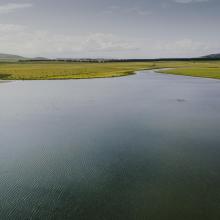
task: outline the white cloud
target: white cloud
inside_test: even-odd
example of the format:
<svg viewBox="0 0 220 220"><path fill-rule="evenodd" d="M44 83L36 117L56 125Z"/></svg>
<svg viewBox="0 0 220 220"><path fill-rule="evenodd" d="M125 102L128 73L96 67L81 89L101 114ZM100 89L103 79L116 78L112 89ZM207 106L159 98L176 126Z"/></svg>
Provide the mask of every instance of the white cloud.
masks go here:
<svg viewBox="0 0 220 220"><path fill-rule="evenodd" d="M52 57L103 57L134 58L171 57L192 57L201 56L205 54L214 53L219 50L220 52L220 44L216 42L200 41L187 38L174 41L170 41L161 39L158 43L155 39L140 38L131 40L129 38L106 33L89 33L86 35L80 35L68 34L68 35L41 30L31 30L27 27L21 25L11 24L0 24L0 53L16 54L29 57L41 56Z"/></svg>
<svg viewBox="0 0 220 220"><path fill-rule="evenodd" d="M82 48L89 51L95 51L99 50L104 51L111 51L128 50L132 50L137 48L130 42L124 41L115 36L116 35L110 34L96 33L94 34L90 34L84 41L82 45Z"/></svg>
<svg viewBox="0 0 220 220"><path fill-rule="evenodd" d="M2 53L12 53L27 56L59 56L65 54L84 54L85 57L87 53L93 54L101 52L106 53L117 52L137 49L135 44L112 34L100 33L92 33L85 36L69 35L59 34L50 33L49 31L37 30L33 31L24 26L11 24L0 24L0 47Z"/></svg>
<svg viewBox="0 0 220 220"><path fill-rule="evenodd" d="M12 32L23 31L26 27L22 25L8 24L0 24L0 32L1 34L4 33Z"/></svg>
<svg viewBox="0 0 220 220"><path fill-rule="evenodd" d="M169 56L178 57L184 57L204 55L204 54L220 49L220 45L213 44L207 41L195 41L191 39L182 39L172 42L158 42L155 48L156 51L160 51L164 53L165 54L169 54Z"/></svg>
<svg viewBox="0 0 220 220"><path fill-rule="evenodd" d="M207 2L210 0L173 0L174 2L183 4L194 3L198 3Z"/></svg>
<svg viewBox="0 0 220 220"><path fill-rule="evenodd" d="M9 4L0 5L0 14L5 14L13 12L17 10L27 8L32 7L32 4L30 3L7 3Z"/></svg>

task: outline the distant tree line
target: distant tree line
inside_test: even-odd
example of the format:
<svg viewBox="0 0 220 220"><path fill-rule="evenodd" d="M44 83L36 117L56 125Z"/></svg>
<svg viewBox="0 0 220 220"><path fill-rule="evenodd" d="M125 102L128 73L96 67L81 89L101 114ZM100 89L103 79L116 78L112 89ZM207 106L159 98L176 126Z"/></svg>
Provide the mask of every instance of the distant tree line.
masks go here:
<svg viewBox="0 0 220 220"><path fill-rule="evenodd" d="M207 58L201 57L203 58L170 58L152 59L41 59L31 59L19 60L19 62L52 62L56 61L67 62L83 62L100 63L117 62L148 62L165 61L215 61L220 60L220 58Z"/></svg>

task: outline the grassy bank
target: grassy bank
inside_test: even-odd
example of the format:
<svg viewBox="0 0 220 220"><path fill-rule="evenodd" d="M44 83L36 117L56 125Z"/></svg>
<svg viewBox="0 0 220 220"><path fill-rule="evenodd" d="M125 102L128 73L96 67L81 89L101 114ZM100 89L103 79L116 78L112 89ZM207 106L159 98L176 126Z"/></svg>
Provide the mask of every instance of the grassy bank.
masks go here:
<svg viewBox="0 0 220 220"><path fill-rule="evenodd" d="M216 78L220 78L220 61L207 62L200 62L202 61L194 62L185 62L181 61L177 62L166 61L162 62L126 62L104 63L79 63L57 62L33 62L11 63L0 63L0 80L35 80L58 79L77 79L96 78L115 77L124 76L132 74L136 71L146 69L171 68L175 68L175 69L163 71L163 72L172 74L196 76Z"/></svg>
<svg viewBox="0 0 220 220"><path fill-rule="evenodd" d="M181 68L166 70L160 71L158 72L164 73L177 75L181 75L197 77L211 78L216 79L220 79L220 67L212 68L213 67L207 68L197 68L193 67L195 68Z"/></svg>
<svg viewBox="0 0 220 220"><path fill-rule="evenodd" d="M119 76L123 76L127 75L132 74L137 70L146 69L150 68L153 64L139 63L81 63L77 63L55 62L42 62L38 63L26 63L0 64L0 79L7 80L26 80L61 79L73 79L94 78L115 77Z"/></svg>

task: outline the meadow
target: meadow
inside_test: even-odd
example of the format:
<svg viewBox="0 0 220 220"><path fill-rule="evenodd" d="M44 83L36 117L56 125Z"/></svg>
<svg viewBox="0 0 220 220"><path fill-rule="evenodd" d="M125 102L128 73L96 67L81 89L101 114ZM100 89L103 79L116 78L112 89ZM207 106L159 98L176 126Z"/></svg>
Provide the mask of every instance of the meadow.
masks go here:
<svg viewBox="0 0 220 220"><path fill-rule="evenodd" d="M160 73L164 73L177 75L181 75L197 77L211 78L216 79L220 79L220 67L213 67L201 68L197 67L190 68L190 67L188 68L178 68L166 70L159 71Z"/></svg>
<svg viewBox="0 0 220 220"><path fill-rule="evenodd" d="M193 76L202 77L206 77L220 79L220 61L189 61L187 62L183 61L173 62L175 61L135 62L119 62L97 63L68 62L52 61L47 61L43 62L26 62L4 63L0 63L0 80L41 80L64 79L78 79L101 78L114 77L125 76L135 74L135 71L142 70L158 69L169 68L173 68L169 70L163 70L160 72L164 73Z"/></svg>

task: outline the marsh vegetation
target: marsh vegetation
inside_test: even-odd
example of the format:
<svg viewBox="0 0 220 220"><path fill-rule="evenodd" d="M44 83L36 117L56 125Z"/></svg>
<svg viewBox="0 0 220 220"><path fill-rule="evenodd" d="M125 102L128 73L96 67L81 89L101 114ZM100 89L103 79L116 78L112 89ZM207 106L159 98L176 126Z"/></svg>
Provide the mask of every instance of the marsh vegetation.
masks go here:
<svg viewBox="0 0 220 220"><path fill-rule="evenodd" d="M197 76L202 77L206 77L220 79L220 61L179 61L175 61L142 62L124 62L90 63L85 63L52 62L44 61L46 62L26 62L4 63L0 63L0 80L39 80L62 79L80 79L99 78L116 77L130 75L135 73L135 71L141 70L145 70L167 68L172 68L172 70L163 70L162 73L167 73L181 75Z"/></svg>

